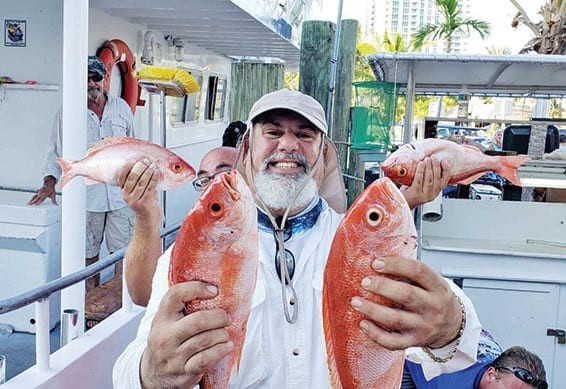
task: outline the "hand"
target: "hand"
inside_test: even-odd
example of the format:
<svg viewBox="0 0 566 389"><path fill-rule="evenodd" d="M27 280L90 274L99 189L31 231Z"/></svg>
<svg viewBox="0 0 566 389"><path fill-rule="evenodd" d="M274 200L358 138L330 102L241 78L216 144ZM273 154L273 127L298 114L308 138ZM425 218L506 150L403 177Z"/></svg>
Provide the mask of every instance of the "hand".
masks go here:
<svg viewBox="0 0 566 389"><path fill-rule="evenodd" d="M428 157L418 163L416 169L414 178L411 186L402 186L400 190L404 196L410 208L413 209L420 205L435 199L443 188L447 185L450 178L450 170L447 160L440 161L434 158Z"/></svg>
<svg viewBox="0 0 566 389"><path fill-rule="evenodd" d="M229 353L233 347L225 327L229 325L229 318L226 312L220 309L205 311L198 311L184 316L185 303L197 298L213 298L217 293L217 288L197 281L178 284L171 286L162 300L154 318L148 338L148 345L143 354L140 366L140 377L143 388L191 388L197 385L205 371Z"/></svg>
<svg viewBox="0 0 566 389"><path fill-rule="evenodd" d="M144 219L152 221L157 221L161 219L161 209L158 198L156 189L160 179L160 174L157 168L148 160L144 160L124 166L118 173L118 182L122 190L123 198L136 214L136 219Z"/></svg>
<svg viewBox="0 0 566 389"><path fill-rule="evenodd" d="M462 319L460 304L447 282L434 270L422 262L407 258L399 257L388 257L374 261L372 266L377 272L373 275L365 278L371 282L364 289L389 300L392 304L382 305L360 297L355 297L352 302L361 302L360 307L352 306L368 318L363 320L359 323L363 331L379 344L389 349L397 350L418 346L428 346L432 348L443 347L455 339L458 335Z"/></svg>
<svg viewBox="0 0 566 389"><path fill-rule="evenodd" d="M45 199L50 198L53 205L57 205L56 196L55 186L56 182L56 178L52 175L44 177L44 181L43 185L33 197L28 201L27 205L39 205L45 201Z"/></svg>

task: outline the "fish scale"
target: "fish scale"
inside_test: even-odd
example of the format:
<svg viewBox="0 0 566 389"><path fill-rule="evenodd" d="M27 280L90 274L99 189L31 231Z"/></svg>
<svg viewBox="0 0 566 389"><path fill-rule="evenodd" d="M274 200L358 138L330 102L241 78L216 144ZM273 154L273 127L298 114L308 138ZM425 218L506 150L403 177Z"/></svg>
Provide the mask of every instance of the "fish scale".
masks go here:
<svg viewBox="0 0 566 389"><path fill-rule="evenodd" d="M371 266L372 262L378 257L401 256L416 259L416 232L411 212L403 196L389 178L381 178L370 184L351 206L340 223L334 236L324 273L323 294L323 317L329 369L332 384L334 388L398 388L401 383L405 352L388 350L374 342L358 325L364 316L352 308L350 302L352 297L359 296L385 305L392 304L382 297L372 294L361 287L362 279L375 273Z"/></svg>

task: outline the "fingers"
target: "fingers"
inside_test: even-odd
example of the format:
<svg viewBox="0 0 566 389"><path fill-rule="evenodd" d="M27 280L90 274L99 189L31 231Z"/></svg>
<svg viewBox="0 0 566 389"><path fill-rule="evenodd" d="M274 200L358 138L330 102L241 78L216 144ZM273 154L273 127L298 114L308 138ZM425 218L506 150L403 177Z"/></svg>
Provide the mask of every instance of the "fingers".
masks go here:
<svg viewBox="0 0 566 389"><path fill-rule="evenodd" d="M196 385L204 372L226 355L234 348L226 328L231 323L227 314L223 309L204 310L191 313L185 315L185 307L187 303L195 299L207 299L216 296L218 291L216 287L202 282L194 281L172 285L164 296L154 318L148 339L147 348L142 357L142 365L140 377L145 387L192 387Z"/></svg>
<svg viewBox="0 0 566 389"><path fill-rule="evenodd" d="M425 163L426 162L422 161L417 164L417 165L413 181L411 185L417 188L422 188L424 178L425 168Z"/></svg>
<svg viewBox="0 0 566 389"><path fill-rule="evenodd" d="M448 161L444 160L441 160L441 170L442 174L441 181L441 189L445 188L448 184L450 179L451 173L450 165L449 165Z"/></svg>
<svg viewBox="0 0 566 389"><path fill-rule="evenodd" d="M50 198L53 204L57 205L56 197L56 193L54 187L43 185L38 191L28 202L28 205L39 205L43 203L47 198Z"/></svg>
<svg viewBox="0 0 566 389"><path fill-rule="evenodd" d="M410 281L410 283L418 286L427 291L431 291L439 289L446 290L450 290L444 279L432 268L423 262L409 258L401 257L387 257L376 260L372 265L373 269L377 271L380 275L387 275L396 277L401 279L403 283Z"/></svg>
<svg viewBox="0 0 566 389"><path fill-rule="evenodd" d="M57 205L56 196L56 194L54 190L49 197L50 197L52 204Z"/></svg>
<svg viewBox="0 0 566 389"><path fill-rule="evenodd" d="M186 355L192 355L185 364L184 370L189 374L195 376L203 374L209 367L228 354L233 348L234 344L229 339L226 329L219 329L200 334L190 339L185 343L190 343L189 347L189 351L186 351Z"/></svg>
<svg viewBox="0 0 566 389"><path fill-rule="evenodd" d="M118 178L122 188L122 192L124 199L133 210L137 213L147 211L145 208L156 207L158 200L156 191L160 176L157 167L149 162L149 160L145 159L143 161L139 161L134 164L127 165L121 170Z"/></svg>
<svg viewBox="0 0 566 389"><path fill-rule="evenodd" d="M120 170L119 174L118 181L123 189L127 192L132 192L138 184L143 175L149 174L150 179L154 171L148 170L151 165L150 160L144 159L133 164L129 164L125 166ZM149 181L146 175L146 182Z"/></svg>
<svg viewBox="0 0 566 389"><path fill-rule="evenodd" d="M160 303L159 308L156 314L156 321L158 317L162 317L166 320L175 319L179 320L182 317L184 317L185 304L197 298L212 298L216 296L218 292L217 287L203 282L195 281L175 284L170 287Z"/></svg>
<svg viewBox="0 0 566 389"><path fill-rule="evenodd" d="M400 257L390 257L376 260L373 265L376 274L365 278L362 282L362 287L374 295L372 299L365 299L357 296L352 299L352 306L368 319L360 322L360 327L374 340L385 347L392 349L401 349L411 346L434 345L444 345L451 340L459 319L457 308L458 304L455 297L446 281L432 269L422 262Z"/></svg>
<svg viewBox="0 0 566 389"><path fill-rule="evenodd" d="M45 200L40 198L39 194L36 194L29 200L27 204L30 205L38 205L40 204Z"/></svg>

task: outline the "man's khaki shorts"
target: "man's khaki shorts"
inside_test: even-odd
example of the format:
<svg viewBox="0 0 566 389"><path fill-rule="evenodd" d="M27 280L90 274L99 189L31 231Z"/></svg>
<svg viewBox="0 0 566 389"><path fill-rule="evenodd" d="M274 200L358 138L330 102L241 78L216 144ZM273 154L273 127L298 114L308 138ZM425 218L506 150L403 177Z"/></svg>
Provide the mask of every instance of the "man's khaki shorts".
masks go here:
<svg viewBox="0 0 566 389"><path fill-rule="evenodd" d="M114 252L128 245L130 241L135 221L135 213L128 207L120 209L106 212L87 212L86 221L86 258L92 258L99 254L103 238L106 238L106 244L110 253Z"/></svg>

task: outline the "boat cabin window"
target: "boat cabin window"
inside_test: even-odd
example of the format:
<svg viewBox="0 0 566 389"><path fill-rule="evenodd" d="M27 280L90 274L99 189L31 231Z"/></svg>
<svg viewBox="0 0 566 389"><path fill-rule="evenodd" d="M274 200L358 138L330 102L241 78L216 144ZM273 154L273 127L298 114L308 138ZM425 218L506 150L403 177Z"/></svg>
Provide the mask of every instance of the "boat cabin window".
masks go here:
<svg viewBox="0 0 566 389"><path fill-rule="evenodd" d="M209 76L208 81L208 85L205 116L205 119L210 120L221 120L224 116L227 88L227 79L222 76Z"/></svg>
<svg viewBox="0 0 566 389"><path fill-rule="evenodd" d="M167 96L166 106L167 108L167 115L171 124L176 125L194 122L198 121L200 109L200 100L202 88L202 84L203 76L197 72L187 69L183 69L190 73L192 77L196 80L199 86L199 91L187 94L182 97Z"/></svg>

